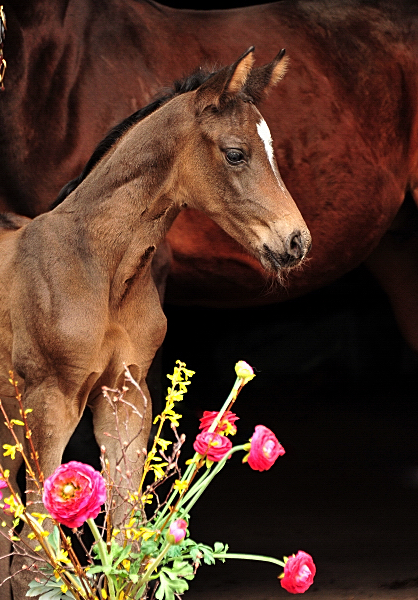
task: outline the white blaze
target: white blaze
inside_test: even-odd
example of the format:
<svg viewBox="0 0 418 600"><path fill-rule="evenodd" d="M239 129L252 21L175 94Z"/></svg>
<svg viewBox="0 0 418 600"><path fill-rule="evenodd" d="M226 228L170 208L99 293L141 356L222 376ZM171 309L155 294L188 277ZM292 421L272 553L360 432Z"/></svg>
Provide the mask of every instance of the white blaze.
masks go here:
<svg viewBox="0 0 418 600"><path fill-rule="evenodd" d="M274 157L273 143L270 131L268 126L265 120L261 118L261 121L256 125L258 133L262 141L263 141L268 158L274 173L282 190L284 191L284 187L280 176L278 172L276 163Z"/></svg>
<svg viewBox="0 0 418 600"><path fill-rule="evenodd" d="M273 170L275 170L274 158L273 145L271 134L268 126L265 120L263 118L257 125L257 131L264 144L268 158Z"/></svg>

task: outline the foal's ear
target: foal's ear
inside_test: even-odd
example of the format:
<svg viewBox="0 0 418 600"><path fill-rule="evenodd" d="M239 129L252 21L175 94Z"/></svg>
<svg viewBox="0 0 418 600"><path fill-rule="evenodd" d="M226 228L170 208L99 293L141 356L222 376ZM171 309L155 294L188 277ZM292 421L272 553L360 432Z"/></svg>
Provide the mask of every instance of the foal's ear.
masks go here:
<svg viewBox="0 0 418 600"><path fill-rule="evenodd" d="M214 74L196 90L196 105L200 113L207 107L212 106L218 107L223 103L231 99L244 89L246 83L254 62L254 47L250 47L234 64L223 68Z"/></svg>
<svg viewBox="0 0 418 600"><path fill-rule="evenodd" d="M261 67L257 67L252 70L246 82L245 91L254 101L256 103L266 98L274 87L284 76L288 68L289 60L285 55L285 49L282 49L273 60L273 61Z"/></svg>

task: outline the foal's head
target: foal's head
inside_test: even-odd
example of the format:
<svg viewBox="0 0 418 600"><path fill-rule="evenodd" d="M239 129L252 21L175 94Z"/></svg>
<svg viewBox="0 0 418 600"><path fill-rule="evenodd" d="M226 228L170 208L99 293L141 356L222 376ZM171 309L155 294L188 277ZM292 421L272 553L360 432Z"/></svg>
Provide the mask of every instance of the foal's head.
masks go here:
<svg viewBox="0 0 418 600"><path fill-rule="evenodd" d="M281 179L276 163L269 128L255 105L283 78L287 64L283 49L272 62L261 67L253 68L254 48L250 48L233 64L211 74L197 73L176 85L172 91L129 117L113 129L97 148L81 174L63 188L54 206L59 204L82 183L105 157L124 156L113 168L122 182L137 178L141 183L136 188L142 190L142 200L147 203L148 216L153 213L153 221L161 224L159 231L164 232L179 209L188 207L202 210L223 229L257 257L265 268L276 273L299 263L309 250L311 241L309 232L299 211ZM101 175L92 183L93 187L103 180ZM119 154L113 152L120 143L123 148ZM153 212L150 208L152 201L156 205ZM143 209L137 214L146 215ZM144 240L145 244L156 243ZM145 189L149 198L145 199Z"/></svg>
<svg viewBox="0 0 418 600"><path fill-rule="evenodd" d="M295 265L303 259L310 248L311 240L307 227L297 207L281 179L274 156L271 136L267 125L255 104L264 98L285 73L286 61L283 50L270 64L253 69L254 49L250 49L232 65L222 69L210 77L191 94L196 125L186 144L179 151L177 168L181 174L184 201L182 205L200 209L210 216L215 222L257 257L266 269L276 272Z"/></svg>

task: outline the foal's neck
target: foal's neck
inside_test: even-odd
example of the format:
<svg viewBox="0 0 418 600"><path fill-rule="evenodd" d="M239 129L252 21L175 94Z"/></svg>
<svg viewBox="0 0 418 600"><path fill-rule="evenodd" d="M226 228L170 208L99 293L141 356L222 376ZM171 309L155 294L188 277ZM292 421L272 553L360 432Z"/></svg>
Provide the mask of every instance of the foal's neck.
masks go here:
<svg viewBox="0 0 418 600"><path fill-rule="evenodd" d="M144 254L160 243L180 210L184 201L177 177L176 165L193 121L185 107L188 99L184 95L174 99L131 128L105 156L86 178L54 212L68 214L73 223L77 222L77 234L84 236L93 252L100 254L111 269L117 269L128 253L131 257L130 261L141 260Z"/></svg>

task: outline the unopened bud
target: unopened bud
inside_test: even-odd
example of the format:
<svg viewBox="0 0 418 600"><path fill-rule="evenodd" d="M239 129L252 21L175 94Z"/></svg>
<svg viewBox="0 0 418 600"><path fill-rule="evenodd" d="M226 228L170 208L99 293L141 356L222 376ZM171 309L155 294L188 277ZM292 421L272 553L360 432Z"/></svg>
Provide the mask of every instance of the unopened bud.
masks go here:
<svg viewBox="0 0 418 600"><path fill-rule="evenodd" d="M245 380L245 383L249 381L255 377L255 376L254 372L252 368L247 362L243 361L238 361L235 366L235 370L237 377L241 378Z"/></svg>
<svg viewBox="0 0 418 600"><path fill-rule="evenodd" d="M170 524L169 530L166 536L166 540L171 544L178 544L183 540L186 535L187 526L187 522L183 519L177 519Z"/></svg>

